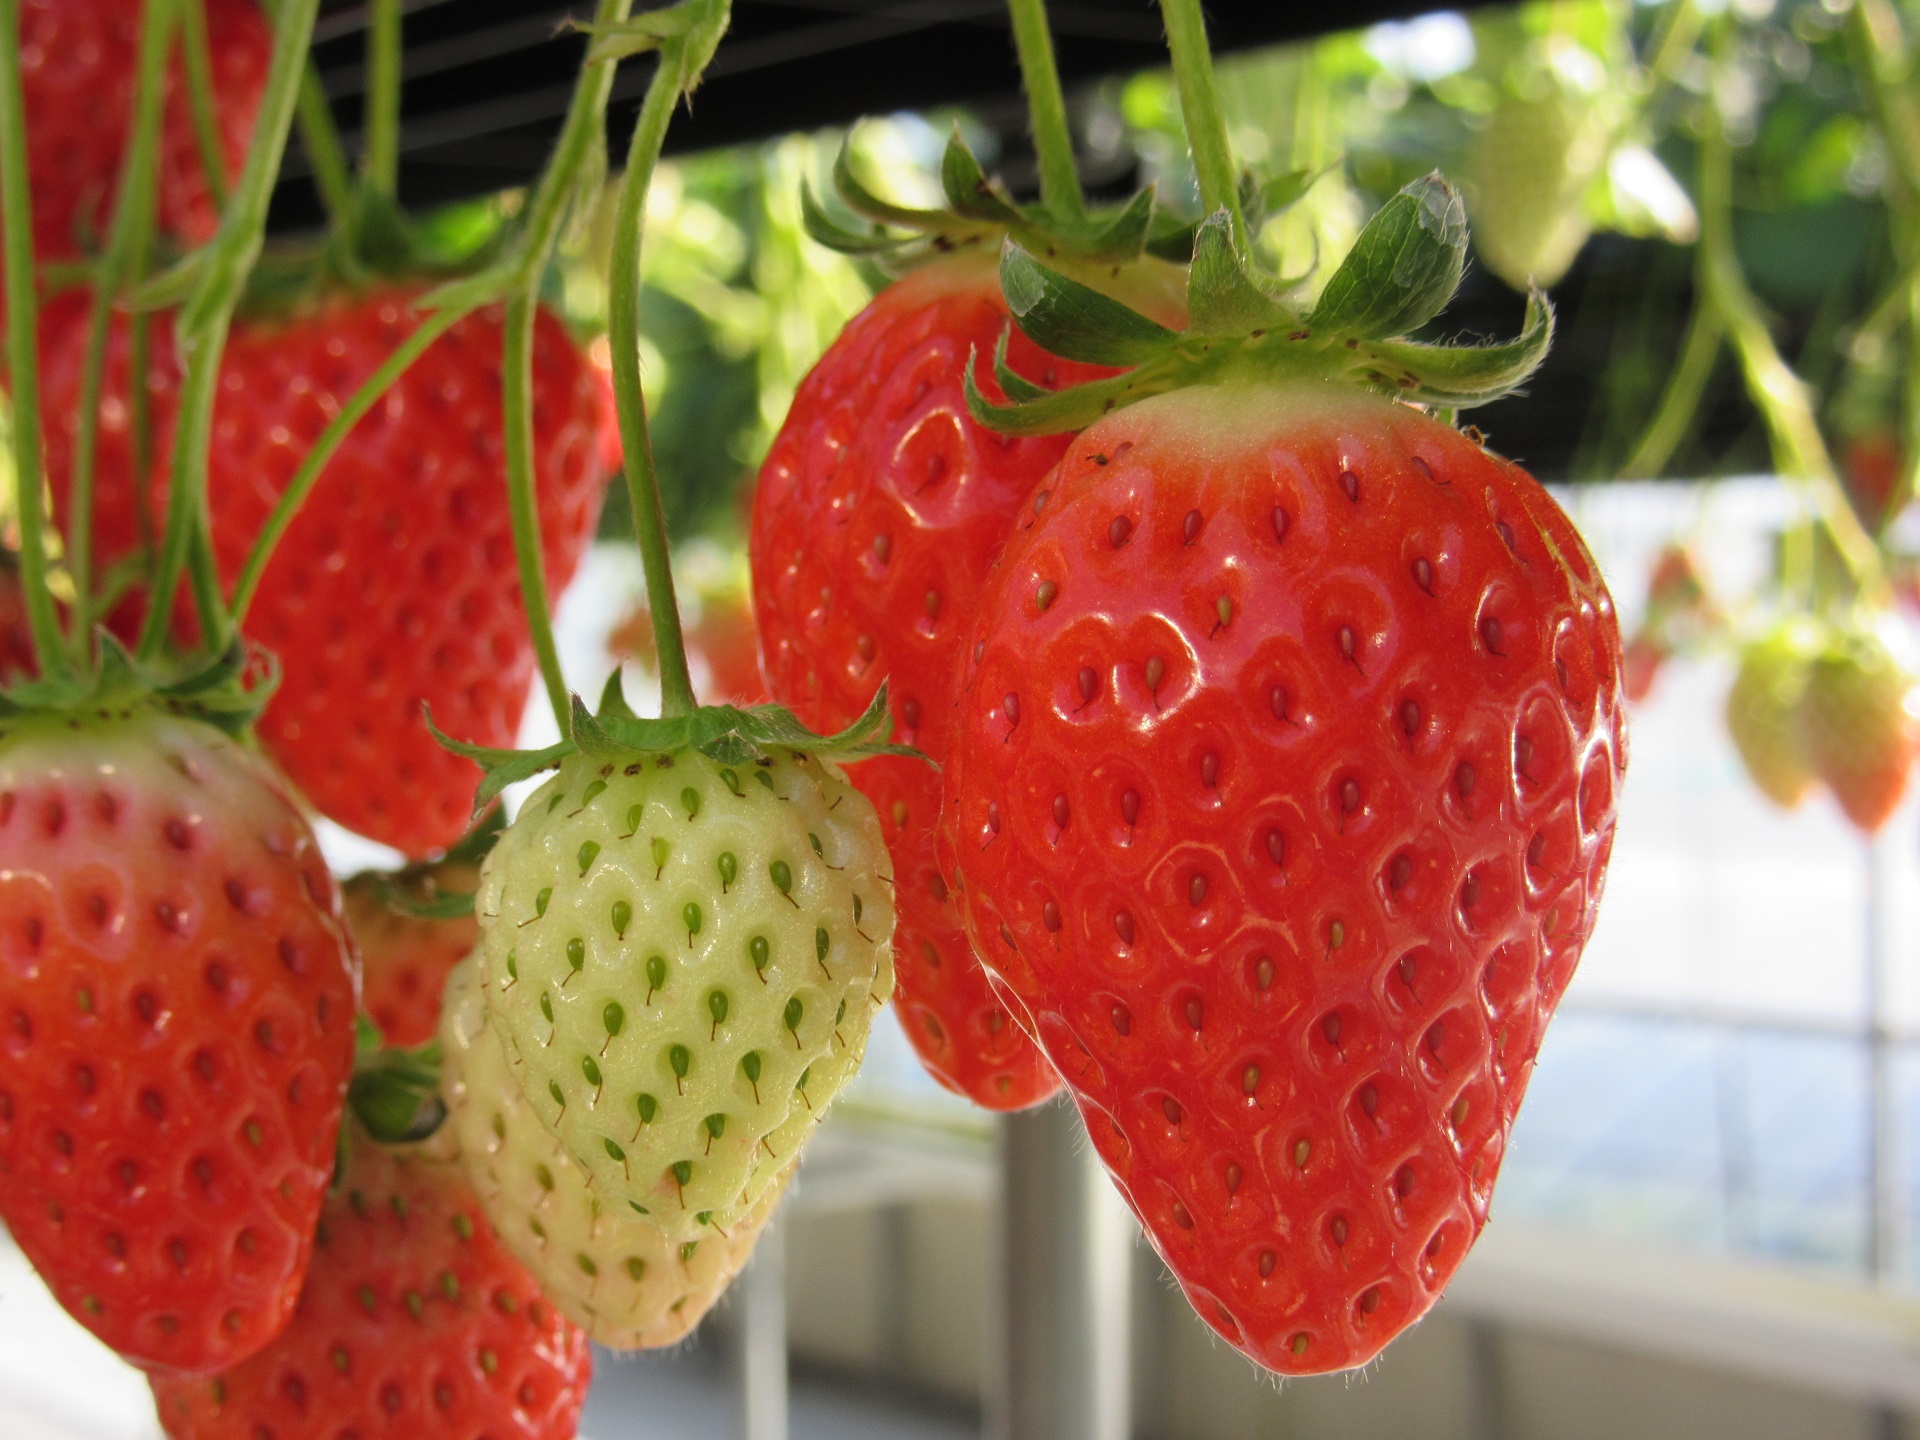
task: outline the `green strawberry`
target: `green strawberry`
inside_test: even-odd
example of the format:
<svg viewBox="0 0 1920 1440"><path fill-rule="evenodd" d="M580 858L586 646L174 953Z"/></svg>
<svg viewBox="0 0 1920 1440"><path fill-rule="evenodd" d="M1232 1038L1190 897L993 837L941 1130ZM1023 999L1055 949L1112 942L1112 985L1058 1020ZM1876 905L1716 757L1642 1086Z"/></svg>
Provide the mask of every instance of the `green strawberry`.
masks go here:
<svg viewBox="0 0 1920 1440"><path fill-rule="evenodd" d="M1867 626L1851 625L1836 629L1808 669L1805 690L1796 712L1801 748L1814 773L1827 785L1852 824L1870 834L1884 825L1905 795L1920 740L1915 721L1915 679L1877 632Z"/></svg>
<svg viewBox="0 0 1920 1440"><path fill-rule="evenodd" d="M488 858L477 899L489 1012L514 1061L519 1087L608 1201L631 1204L680 1241L737 1225L786 1170L826 1105L861 1062L872 1015L891 996L894 909L882 835L872 807L831 762L770 745L745 764L725 765L696 750L567 755L555 777L534 794Z"/></svg>
<svg viewBox="0 0 1920 1440"><path fill-rule="evenodd" d="M747 1260L793 1169L787 1166L740 1222L726 1232L678 1243L619 1201L602 1202L585 1174L537 1117L516 1086L508 1053L488 1021L477 958L468 958L449 975L441 1023L442 1089L463 1165L497 1234L537 1281L548 1298L594 1340L612 1348L631 1349L672 1344L691 1331Z"/></svg>
<svg viewBox="0 0 1920 1440"><path fill-rule="evenodd" d="M1617 138L1618 117L1603 63L1583 47L1569 41L1532 46L1514 65L1470 156L1468 186L1474 248L1487 267L1516 290L1554 285L1565 275L1591 231L1586 196L1603 171Z"/></svg>
<svg viewBox="0 0 1920 1440"><path fill-rule="evenodd" d="M1798 805L1814 782L1815 776L1803 747L1797 713L1806 688L1817 639L1803 620L1780 624L1749 643L1741 654L1736 677L1727 697L1725 712L1727 730L1750 777L1768 798L1787 809Z"/></svg>

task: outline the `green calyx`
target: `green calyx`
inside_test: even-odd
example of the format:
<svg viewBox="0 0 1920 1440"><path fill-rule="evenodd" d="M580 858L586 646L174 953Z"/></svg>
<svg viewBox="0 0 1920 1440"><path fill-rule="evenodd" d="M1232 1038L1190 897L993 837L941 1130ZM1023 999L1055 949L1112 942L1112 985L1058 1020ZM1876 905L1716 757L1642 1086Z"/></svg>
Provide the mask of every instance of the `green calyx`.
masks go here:
<svg viewBox="0 0 1920 1440"><path fill-rule="evenodd" d="M218 656L166 657L148 663L135 659L109 631L96 630L98 661L83 673L68 672L52 677L20 680L0 690L0 717L11 719L66 715L75 716L146 709L203 720L237 739L254 723L279 683L279 667L271 654L236 637Z"/></svg>
<svg viewBox="0 0 1920 1440"><path fill-rule="evenodd" d="M899 206L876 195L854 174L850 143L843 144L833 170L834 190L847 209L869 225L864 231L849 228L829 216L808 186L801 187L803 222L812 239L841 253L872 258L896 274L935 256L966 248L994 246L1009 238L1024 249L1090 263L1122 263L1150 255L1183 263L1192 249L1198 224L1159 208L1152 188L1143 188L1124 204L1070 216L1057 213L1041 203L1019 204L984 169L956 129L943 154L940 179L948 208L937 210ZM1316 178L1304 169L1257 182L1250 174L1242 177L1241 198L1254 223L1294 203Z"/></svg>
<svg viewBox="0 0 1920 1440"><path fill-rule="evenodd" d="M578 694L572 697L568 738L541 750L523 751L469 745L446 736L428 717L429 728L443 747L480 765L486 773L475 797L476 814L507 786L555 767L576 753L618 764L692 749L721 764L745 765L773 750L808 753L848 761L882 753L926 759L918 749L884 740L892 725L884 682L863 715L837 735L821 737L810 730L786 707L770 704L743 708L726 705L702 706L684 715L643 718L635 714L625 699L618 670L608 680L597 712L589 710Z"/></svg>
<svg viewBox="0 0 1920 1440"><path fill-rule="evenodd" d="M364 1015L359 1015L354 1073L348 1085L347 1104L371 1138L383 1144L415 1143L430 1137L447 1117L447 1108L440 1094L441 1051L437 1040L413 1050L384 1048L378 1028Z"/></svg>
<svg viewBox="0 0 1920 1440"><path fill-rule="evenodd" d="M969 409L978 422L1005 433L1032 435L1080 429L1124 405L1187 386L1253 379L1319 378L1342 381L1411 401L1463 409L1510 394L1539 367L1551 343L1555 317L1543 293L1530 291L1523 329L1513 340L1488 344L1447 344L1406 338L1440 314L1462 276L1467 238L1464 208L1457 191L1438 172L1409 184L1374 215L1310 312L1303 314L1236 252L1225 208L1208 217L1194 233L1188 293L1189 328L1172 331L1039 261L1010 234L1002 251L1001 284L1016 324L1042 348L1067 359L1126 369L1116 377L1049 392L1012 373L1005 363L1006 334L995 351L995 376L1011 403L995 405L978 389L969 365L966 382Z"/></svg>

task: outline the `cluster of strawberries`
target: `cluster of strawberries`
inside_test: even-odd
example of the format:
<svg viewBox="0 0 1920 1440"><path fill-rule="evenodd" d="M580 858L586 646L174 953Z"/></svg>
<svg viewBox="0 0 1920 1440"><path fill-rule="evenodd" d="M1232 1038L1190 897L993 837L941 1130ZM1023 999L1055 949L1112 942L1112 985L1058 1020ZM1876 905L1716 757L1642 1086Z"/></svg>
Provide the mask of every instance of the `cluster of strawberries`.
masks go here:
<svg viewBox="0 0 1920 1440"><path fill-rule="evenodd" d="M304 457L419 324L417 283L337 284L235 319L214 386L202 575L190 605L143 589L170 494L169 435L192 422L167 314L99 323L89 296L49 296L36 374L54 512L107 585L87 603L117 635L171 628L188 655L227 592L249 645L162 679L104 638L85 700L59 703L47 597L0 727L0 1216L66 1307L152 1378L175 1440L361 1433L570 1436L587 1380L587 1338L631 1348L686 1334L742 1264L897 983L906 1032L940 1081L997 1111L1071 1091L1113 1176L1208 1324L1268 1368L1300 1374L1361 1364L1430 1306L1478 1233L1542 1033L1594 924L1624 764L1621 650L1611 602L1574 527L1529 476L1430 412L1508 392L1540 363L1553 321L1537 295L1514 342L1462 348L1412 341L1458 284L1466 238L1459 196L1436 175L1392 199L1309 307L1249 264L1248 224L1305 178L1214 195L1203 223L1162 215L1149 193L1105 214L1015 205L956 140L943 165L950 210L905 212L837 172L847 204L888 227L850 233L808 205L823 238L921 264L854 320L802 386L759 480L750 558L770 706L697 706L669 587L654 596L664 713L635 716L614 681L593 711L577 698L547 750L507 750L535 666L535 622L515 600L516 537L537 529L545 579L564 586L591 532L620 420L649 571L664 563L632 334L647 121L691 86L727 18L716 0L687 0L595 42L662 50L619 205L612 386L553 316L533 325L534 527L509 512L501 317L484 308L450 324L346 436L297 510ZM139 27L108 0L38 0L26 7L35 117L125 83ZM30 165L44 262L97 228L124 134L83 174L70 147ZM259 13L241 0L206 11L234 165L271 47ZM187 241L213 230L210 183L179 105L167 112L162 219ZM408 870L334 886L304 815L306 806L414 857ZM506 828L466 826L508 783L550 773ZM219 708L264 651L285 667L265 706Z"/></svg>
<svg viewBox="0 0 1920 1440"><path fill-rule="evenodd" d="M1188 283L1136 240L1133 254L1007 202L948 151L950 214L904 216L839 177L855 212L931 233L930 258L855 319L802 386L759 480L750 553L768 687L821 728L847 723L887 680L896 733L941 764L870 758L853 775L878 809L895 866L899 1013L923 1061L942 1082L993 1110L1030 1106L1066 1084L1108 1169L1204 1320L1267 1368L1300 1374L1360 1364L1430 1306L1477 1234L1538 1043L1594 922L1624 763L1620 642L1610 600L1573 526L1531 478L1450 425L1372 392L1466 402L1516 382L1527 358L1393 342L1451 295L1464 236L1457 197L1436 178L1411 187L1377 217L1309 315L1288 312L1232 254L1225 215L1181 239L1195 254ZM1370 256L1435 267L1431 293L1409 299ZM1010 237L999 272L971 241L984 216ZM987 353L1005 405L982 395ZM1522 349L1549 324L1536 305Z"/></svg>

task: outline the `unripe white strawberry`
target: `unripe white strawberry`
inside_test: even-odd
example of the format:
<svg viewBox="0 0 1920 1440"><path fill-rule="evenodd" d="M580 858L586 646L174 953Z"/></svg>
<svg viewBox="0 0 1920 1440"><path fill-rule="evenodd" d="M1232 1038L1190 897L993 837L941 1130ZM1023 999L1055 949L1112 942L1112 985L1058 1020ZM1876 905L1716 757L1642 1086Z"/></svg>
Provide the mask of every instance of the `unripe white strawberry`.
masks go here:
<svg viewBox="0 0 1920 1440"><path fill-rule="evenodd" d="M705 1238L675 1241L620 1200L601 1201L582 1170L536 1116L517 1088L505 1048L488 1020L476 957L457 966L448 979L441 1023L442 1091L461 1160L495 1230L551 1301L598 1343L620 1350L670 1345L691 1331L741 1269L785 1188L792 1166L781 1172L739 1224L724 1232L711 1228Z"/></svg>
<svg viewBox="0 0 1920 1440"><path fill-rule="evenodd" d="M587 1172L604 1200L632 1204L678 1242L738 1225L793 1161L806 1135L863 1057L872 1015L891 996L893 907L884 843L872 807L831 762L781 747L745 764L723 765L696 751L571 755L526 805L488 858L477 900L489 1013L509 1052L521 1093Z"/></svg>

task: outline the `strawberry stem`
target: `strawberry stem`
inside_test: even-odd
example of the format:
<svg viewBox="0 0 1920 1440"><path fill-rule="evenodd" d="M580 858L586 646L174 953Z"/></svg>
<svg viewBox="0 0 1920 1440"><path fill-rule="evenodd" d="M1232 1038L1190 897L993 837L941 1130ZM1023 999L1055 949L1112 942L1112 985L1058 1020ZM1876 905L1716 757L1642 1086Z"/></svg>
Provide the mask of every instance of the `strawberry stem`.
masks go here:
<svg viewBox="0 0 1920 1440"><path fill-rule="evenodd" d="M328 218L329 234L334 238L335 260L350 271L354 264L351 241L354 199L351 169L315 65L309 57L301 77L296 113L302 145L311 171L311 176ZM282 0L259 0L263 9L276 23Z"/></svg>
<svg viewBox="0 0 1920 1440"><path fill-rule="evenodd" d="M185 0L182 14L185 69L187 74L189 104L196 140L211 199L216 209L224 209L228 190L225 154L217 118L216 99L214 93L209 35L203 0Z"/></svg>
<svg viewBox="0 0 1920 1440"><path fill-rule="evenodd" d="M635 125L618 195L610 261L609 324L615 395L636 542L642 558L661 688L661 715L666 718L690 714L698 707L690 678L681 621L672 577L665 521L642 386L639 338L640 257L645 217L645 201L674 107L699 79L690 66L692 33L665 42ZM727 8L717 5L720 28L725 27Z"/></svg>
<svg viewBox="0 0 1920 1440"><path fill-rule="evenodd" d="M258 536L235 582L230 603L233 625L242 625L276 547L337 449L388 389L434 341L473 310L472 305L456 305L434 310L354 393L314 443L279 498Z"/></svg>
<svg viewBox="0 0 1920 1440"><path fill-rule="evenodd" d="M503 342L503 429L515 551L522 594L542 681L562 735L569 729L570 699L559 662L545 580L533 458L532 349L538 298L536 290L519 290L506 301Z"/></svg>
<svg viewBox="0 0 1920 1440"><path fill-rule="evenodd" d="M93 523L100 401L114 299L144 272L151 252L157 199L158 143L162 125L165 73L176 9L174 0L146 0L142 13L129 144L122 162L107 248L96 275L79 400L70 492L68 562L76 591L70 641L76 665L84 670L90 665L93 616ZM145 370L143 365L130 371L129 385L143 393ZM145 466L135 466L134 475L145 475Z"/></svg>
<svg viewBox="0 0 1920 1440"><path fill-rule="evenodd" d="M391 200L397 193L401 91L402 18L400 0L372 0L367 47L367 88L361 185Z"/></svg>
<svg viewBox="0 0 1920 1440"><path fill-rule="evenodd" d="M11 430L21 548L21 570L33 647L40 676L48 680L68 674L68 659L47 578L36 348L37 304L21 59L20 0L0 0L0 217L7 309L7 348L13 410Z"/></svg>
<svg viewBox="0 0 1920 1440"><path fill-rule="evenodd" d="M1885 584L1877 548L1848 502L1821 434L1809 389L1778 351L1757 300L1746 283L1732 239L1732 150L1717 104L1705 107L1700 154L1699 205L1701 217L1698 266L1706 301L1715 309L1742 370L1746 390L1767 428L1773 461L1780 473L1803 487L1852 577L1865 590L1877 590ZM1715 25L1716 58L1725 65L1730 54L1730 30L1723 19Z"/></svg>
<svg viewBox="0 0 1920 1440"><path fill-rule="evenodd" d="M1200 0L1160 0L1176 83L1204 210L1210 215L1224 209L1229 216L1234 249L1244 260L1250 253L1250 242L1239 194L1238 179L1218 91Z"/></svg>
<svg viewBox="0 0 1920 1440"><path fill-rule="evenodd" d="M198 285L176 320L176 338L187 363L178 406L178 425L170 467L169 507L138 652L143 660L156 659L166 642L174 592L192 551L196 572L208 569L207 468L220 361L233 311L262 245L268 205L291 124L318 7L318 0L282 0L267 83L239 181L224 211L220 229L206 249ZM212 614L202 614L207 650L218 654L230 640L231 625L216 603ZM195 589L204 606L207 587L203 575ZM18 0L4 0L16 10Z"/></svg>
<svg viewBox="0 0 1920 1440"><path fill-rule="evenodd" d="M562 736L570 732L571 705L554 638L544 570L535 478L532 391L533 330L542 274L557 237L581 168L594 142L604 136L604 117L617 61L589 59L579 74L555 152L536 185L515 249L504 265L507 296L503 343L503 439L515 550L523 603L543 685ZM625 20L632 0L598 0L594 24L605 25Z"/></svg>
<svg viewBox="0 0 1920 1440"><path fill-rule="evenodd" d="M1028 103L1030 128L1037 156L1043 207L1056 219L1073 221L1085 218L1084 198L1076 167L1070 127L1043 0L1008 0L1014 38Z"/></svg>

